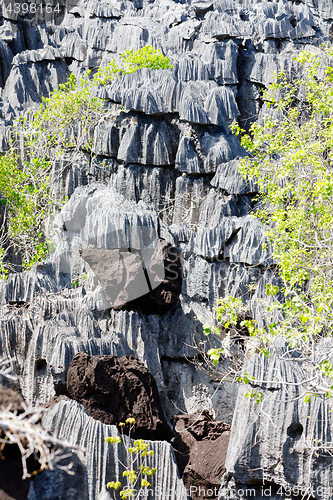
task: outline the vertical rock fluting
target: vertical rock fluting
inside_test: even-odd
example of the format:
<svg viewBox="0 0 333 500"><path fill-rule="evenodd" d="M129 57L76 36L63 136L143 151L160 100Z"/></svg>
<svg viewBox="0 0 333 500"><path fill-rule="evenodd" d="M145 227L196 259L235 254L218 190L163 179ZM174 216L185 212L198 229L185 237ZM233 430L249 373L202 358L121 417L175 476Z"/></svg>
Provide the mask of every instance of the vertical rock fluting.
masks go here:
<svg viewBox="0 0 333 500"><path fill-rule="evenodd" d="M97 500L102 497L101 492L105 491L106 482L123 479L119 474L119 461L126 462L126 453L122 445L114 446L104 441L108 437L115 437L119 435L116 426L106 425L89 417L83 408L76 402L62 401L53 407L43 418L43 426L63 439L67 438L86 449L85 460L87 472L88 494L89 500ZM149 467L157 467L157 473L153 480L154 484L154 491L149 493L154 500L187 500L186 490L179 476L173 451L171 445L165 441L148 441L150 449L154 451L154 455L149 460ZM50 471L46 471L34 480L34 493L30 491L31 499L35 493L37 500L48 499L60 498L65 499L69 493L66 487L66 473L54 473ZM43 492L44 484L52 485L53 496L45 490L45 495L51 495L42 497L39 492Z"/></svg>
<svg viewBox="0 0 333 500"><path fill-rule="evenodd" d="M330 499L332 494L333 466L332 457L329 448L332 442L332 405L329 399L313 397L308 403L303 402L307 383L312 374L306 363L301 361L301 354L296 351L291 352L286 348L277 348L269 360L263 356L254 356L243 369L258 381L254 386L240 388L234 415L226 463L226 472L219 498L239 498L247 496L278 498L284 495L288 496L288 490L297 498L307 495L316 499ZM246 398L245 393L252 389L257 393L261 393L264 401L262 406L255 403L255 399ZM331 347L331 341L318 345L317 357L319 361L324 349L328 352Z"/></svg>
<svg viewBox="0 0 333 500"><path fill-rule="evenodd" d="M29 403L46 402L55 394L65 393L66 372L75 354L82 351L90 355L134 355L146 365L154 377L168 418L180 410L191 413L205 408L217 413L224 421L231 422L237 389L230 385L227 392L188 362L197 353L191 346L203 340L201 324L209 320L219 297L231 294L244 297L251 305L253 317L260 318L260 307L252 306L249 284L258 284L255 296L261 297L267 283L276 282L269 252L264 246L265 236L260 223L249 217L258 186L244 181L238 171L238 159L245 154L237 138L230 134L229 123L238 118L245 127L270 112L260 98L260 90L271 82L273 72L283 69L290 75L298 71L293 56L304 48L331 39L333 12L330 1L296 3L286 0L277 2L213 0L194 1L146 0L102 2L79 0L54 24L30 23L2 12L0 16L0 145L2 152L8 148L11 127L16 116L39 106L45 97L73 72L79 78L87 68L95 70L123 52L150 44L172 58L173 69L162 71L143 69L96 90L109 112L94 127L91 150L65 152L53 165L52 187L56 200L69 199L58 217L48 225L57 250L46 263L27 273L11 274L7 282L0 282L0 350L18 376L17 386ZM182 293L169 310L150 315L138 307L126 311L112 309L97 278L80 257L79 250L113 250L124 229L138 227L153 230L157 240L169 242L182 257ZM96 495L94 480L100 488L108 474L90 462L89 495ZM101 425L90 421L91 431L99 444ZM69 419L71 414L64 403L59 412ZM75 416L83 421L87 416L75 407ZM55 420L54 429L65 433L60 420Z"/></svg>

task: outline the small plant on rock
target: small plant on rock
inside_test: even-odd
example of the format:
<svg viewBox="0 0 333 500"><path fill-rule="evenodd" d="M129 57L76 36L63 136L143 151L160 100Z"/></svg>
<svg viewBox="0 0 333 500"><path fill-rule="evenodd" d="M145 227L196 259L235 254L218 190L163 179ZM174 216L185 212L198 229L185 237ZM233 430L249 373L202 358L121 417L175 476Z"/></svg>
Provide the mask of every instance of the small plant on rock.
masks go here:
<svg viewBox="0 0 333 500"><path fill-rule="evenodd" d="M126 451L127 460L125 464L118 460L123 469L122 476L125 480L125 485L118 481L112 481L107 483L107 488L112 489L114 500L117 499L118 492L121 499L131 498L135 499L142 497L143 493L149 489L151 479L157 472L157 468L150 468L148 464L148 457L153 456L154 452L149 449L149 445L144 440L140 439L134 441L132 447L130 438L136 422L134 418L127 418L125 423L121 422L119 424L121 436L106 438L106 442L117 445L122 443ZM124 427L129 424L128 437L124 435Z"/></svg>
<svg viewBox="0 0 333 500"><path fill-rule="evenodd" d="M114 59L104 67L99 68L92 78L92 71L88 69L79 80L73 73L65 84L60 84L58 89L54 90L48 98L44 98L39 110L34 113L28 121L26 117L20 118L20 125L24 133L27 149L35 156L47 157L48 160L58 158L64 148L91 151L94 129L101 118L108 113L108 108L104 107L104 102L96 94L96 89L109 84L116 80L119 76L133 73L140 69L147 68L156 70L172 68L170 59L149 45L134 52L133 50L125 51L121 56L121 63L119 67Z"/></svg>

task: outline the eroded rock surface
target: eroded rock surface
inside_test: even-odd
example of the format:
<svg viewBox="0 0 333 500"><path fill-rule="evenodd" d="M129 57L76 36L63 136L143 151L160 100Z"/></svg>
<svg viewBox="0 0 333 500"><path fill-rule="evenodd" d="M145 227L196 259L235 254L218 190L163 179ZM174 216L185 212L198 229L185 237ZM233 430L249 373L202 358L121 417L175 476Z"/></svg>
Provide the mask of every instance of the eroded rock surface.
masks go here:
<svg viewBox="0 0 333 500"><path fill-rule="evenodd" d="M67 388L70 397L80 403L92 418L109 425L117 425L130 417L135 418L136 422L133 437L142 439L159 440L170 440L172 435L171 430L167 423L161 407L158 391L155 381L143 363L132 356L89 356L84 353L77 353L72 361L67 372Z"/></svg>
<svg viewBox="0 0 333 500"><path fill-rule="evenodd" d="M63 401L54 406L43 418L43 425L49 430L62 438L77 444L86 449L85 456L81 458L86 466L87 474L87 484L82 477L78 477L82 486L78 491L85 498L81 493L87 485L88 500L102 500L106 487L106 483L113 480L122 480L119 473L118 460L126 462L126 452L124 446L115 446L105 442L107 436L115 437L119 435L116 426L104 424L87 415L83 407L74 401L69 402ZM155 500L187 500L186 490L178 474L176 462L171 445L165 441L148 441L149 448L154 451L154 456L150 457L149 462L150 467L157 467L157 473L154 479L154 493L151 497ZM41 495L37 495L37 500L54 500L58 494L60 498L73 498L66 495L66 485L68 481L66 472L59 472L45 471L44 476L37 477L34 486L35 491L41 491ZM43 485L47 485L49 489L43 489ZM73 495L76 489L72 489Z"/></svg>
<svg viewBox="0 0 333 500"><path fill-rule="evenodd" d="M332 407L330 400L314 397L306 404L304 400L306 384L312 373L306 363L302 362L300 352L283 347L276 347L268 360L263 355L253 357L243 369L257 381L250 389L263 397L264 405L258 405L255 398L246 398L244 394L249 392L249 387L241 386L239 390L232 427L226 463L226 473L218 498L239 498L254 486L259 497L265 480L271 493L262 494L276 499L279 495L287 495L288 489L294 490L296 499L306 492L316 499L330 499L333 473L333 462L329 451L325 449L325 443L331 443ZM320 359L324 349L328 352L331 346L331 340L327 339L317 347L316 356ZM311 451L318 446L317 451Z"/></svg>
<svg viewBox="0 0 333 500"><path fill-rule="evenodd" d="M252 300L263 296L267 283L280 284L270 266L274 266L260 221L249 218L258 187L255 182L244 182L238 171L238 161L245 153L236 137L230 133L229 125L237 118L245 129L257 118L261 124L272 112L261 99L261 90L269 84L275 71L285 70L287 75L297 74L299 68L293 57L301 51L332 39L333 8L330 0L297 2L281 0L275 2L257 1L201 0L176 2L171 0L100 1L80 0L69 11L65 11L58 24L32 24L2 11L0 15L0 150L5 151L9 146L13 121L19 114L38 107L46 95L66 81L71 71L79 79L87 68L93 71L114 59L118 61L123 51L152 45L170 58L174 68L163 71L142 69L95 90L109 112L94 125L91 149L66 151L53 165L52 190L56 200L68 200L56 218L48 221L47 232L56 249L48 262L27 273L12 273L6 282L0 282L0 350L18 376L17 388L29 403L47 403L52 397L66 394L66 373L75 353L84 352L88 355L133 355L143 362L155 378L167 419L180 411L193 413L208 409L230 424L235 404L236 387L229 384L227 393L189 362L197 353L192 346L203 340L201 324L210 321L218 299L227 295L241 296L250 305L252 317L260 320L262 307ZM176 280L176 291L165 275L160 286L128 307L129 291L124 299L126 306L112 308L103 291L104 273L98 278L80 256L79 250L94 252L134 248L124 236L134 228L146 228L154 233L154 240L169 242L181 257L182 282ZM96 495L91 478L89 495ZM62 433L60 420L55 427ZM15 263L20 270L19 255ZM47 487L53 491L51 479Z"/></svg>
<svg viewBox="0 0 333 500"><path fill-rule="evenodd" d="M176 456L182 478L189 495L192 500L200 499L217 498L220 487L220 481L226 469L225 464L230 435L230 425L217 421L206 411L200 414L182 415L178 415L174 417L176 423L175 428L176 438L172 441L173 447L177 450Z"/></svg>

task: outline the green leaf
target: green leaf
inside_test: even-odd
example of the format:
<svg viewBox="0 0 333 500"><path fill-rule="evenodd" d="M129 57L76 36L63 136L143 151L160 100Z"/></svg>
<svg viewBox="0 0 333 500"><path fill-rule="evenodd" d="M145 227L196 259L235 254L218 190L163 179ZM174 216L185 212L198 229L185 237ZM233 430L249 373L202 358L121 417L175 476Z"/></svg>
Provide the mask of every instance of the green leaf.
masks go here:
<svg viewBox="0 0 333 500"><path fill-rule="evenodd" d="M211 326L209 324L205 324L204 326L203 324L203 332L205 335L209 335L211 332Z"/></svg>

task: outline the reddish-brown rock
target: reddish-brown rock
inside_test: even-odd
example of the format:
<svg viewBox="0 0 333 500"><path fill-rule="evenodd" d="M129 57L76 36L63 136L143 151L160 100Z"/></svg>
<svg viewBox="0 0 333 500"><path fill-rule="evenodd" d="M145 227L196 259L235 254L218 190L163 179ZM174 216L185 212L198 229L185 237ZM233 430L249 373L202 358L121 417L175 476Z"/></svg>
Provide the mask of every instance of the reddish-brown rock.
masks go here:
<svg viewBox="0 0 333 500"><path fill-rule="evenodd" d="M152 440L170 440L173 435L163 413L155 380L143 363L133 356L125 356L119 357L115 355L90 356L82 352L75 355L67 372L67 387L70 397L83 405L90 416L106 424L116 425L120 422L124 422L129 417L134 417L136 421L133 437Z"/></svg>
<svg viewBox="0 0 333 500"><path fill-rule="evenodd" d="M192 500L217 499L221 478L225 471L225 462L228 446L230 434L230 425L224 423L220 421L215 421L207 411L201 414L183 415L174 416L176 422L175 429L176 436L173 442L173 446L177 450L176 457L182 479Z"/></svg>
<svg viewBox="0 0 333 500"><path fill-rule="evenodd" d="M117 249L104 250L98 249L88 249L80 250L81 257L88 263L98 279L104 292L106 298L110 303L110 307L119 310L140 310L146 314L163 313L176 303L181 292L182 280L181 260L178 252L166 241L160 240L155 249L148 249L126 251Z"/></svg>
<svg viewBox="0 0 333 500"><path fill-rule="evenodd" d="M21 395L9 388L0 385L0 410L8 409L12 412L16 412L20 413L24 411L23 405L24 401Z"/></svg>

